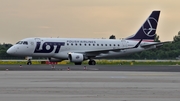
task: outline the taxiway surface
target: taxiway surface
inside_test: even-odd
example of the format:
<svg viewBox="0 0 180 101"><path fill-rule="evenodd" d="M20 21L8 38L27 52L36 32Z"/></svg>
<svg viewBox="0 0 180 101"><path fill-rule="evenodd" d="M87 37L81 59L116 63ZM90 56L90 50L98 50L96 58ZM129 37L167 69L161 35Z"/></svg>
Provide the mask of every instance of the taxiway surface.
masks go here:
<svg viewBox="0 0 180 101"><path fill-rule="evenodd" d="M179 101L180 97L180 72L132 72L122 71L124 72L118 71L0 71L0 101Z"/></svg>
<svg viewBox="0 0 180 101"><path fill-rule="evenodd" d="M51 65L0 65L0 101L61 101L59 100L66 101L179 101L180 97L179 95L180 93L180 66L135 66L113 65L99 65L93 66L83 65L79 66L71 65L55 65L54 69L51 68ZM66 70L69 66L70 71Z"/></svg>

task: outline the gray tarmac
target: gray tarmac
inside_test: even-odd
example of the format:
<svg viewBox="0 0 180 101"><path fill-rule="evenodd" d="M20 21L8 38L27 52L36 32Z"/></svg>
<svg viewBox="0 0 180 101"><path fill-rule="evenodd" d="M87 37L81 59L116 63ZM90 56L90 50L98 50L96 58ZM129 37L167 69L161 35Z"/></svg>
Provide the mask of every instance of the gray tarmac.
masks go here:
<svg viewBox="0 0 180 101"><path fill-rule="evenodd" d="M180 66L122 66L99 65L93 66L87 66L87 70L84 70L84 66L64 65L56 65L55 69L51 69L51 65L32 65L30 66L24 65L20 67L19 65L0 65L0 101L179 101L180 97ZM70 66L70 71L66 70Z"/></svg>

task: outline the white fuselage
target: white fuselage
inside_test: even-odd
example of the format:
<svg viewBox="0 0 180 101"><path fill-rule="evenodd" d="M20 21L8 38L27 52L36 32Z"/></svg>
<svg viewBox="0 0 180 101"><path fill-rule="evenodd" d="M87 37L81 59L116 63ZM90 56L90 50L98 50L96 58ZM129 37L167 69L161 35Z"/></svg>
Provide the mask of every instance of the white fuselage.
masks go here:
<svg viewBox="0 0 180 101"><path fill-rule="evenodd" d="M143 45L152 44L156 42L144 42L144 41L140 43L139 47L130 49L127 49L115 51L102 52L102 53L95 52L93 51L102 50L120 49L123 48L132 47L136 45L137 44L139 40L127 40L121 39L117 40L113 39L93 39L73 38L27 38L20 41L20 42L12 46L7 52L13 55L22 56L30 56L47 57L51 57L60 59L64 60L68 59L68 53L81 53L85 55L86 55L86 52L91 52L87 54L89 55L87 56L91 56L97 59L98 58L113 58L122 56L128 54L130 54L138 52L149 49L155 48L156 47L142 48L141 45ZM22 44L25 42L27 42L26 44Z"/></svg>

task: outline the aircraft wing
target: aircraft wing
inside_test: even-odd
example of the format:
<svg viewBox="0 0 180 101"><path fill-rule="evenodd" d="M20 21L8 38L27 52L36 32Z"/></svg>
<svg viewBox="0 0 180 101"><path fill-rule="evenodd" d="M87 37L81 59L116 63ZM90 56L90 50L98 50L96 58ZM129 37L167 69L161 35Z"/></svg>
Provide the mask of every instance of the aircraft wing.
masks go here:
<svg viewBox="0 0 180 101"><path fill-rule="evenodd" d="M110 51L112 51L116 52L122 50L128 49L137 48L140 44L142 42L142 38L134 47L130 47L122 48L111 49L107 49L103 50L105 49L101 50L89 51L84 52L86 53L84 54L94 54L107 53Z"/></svg>

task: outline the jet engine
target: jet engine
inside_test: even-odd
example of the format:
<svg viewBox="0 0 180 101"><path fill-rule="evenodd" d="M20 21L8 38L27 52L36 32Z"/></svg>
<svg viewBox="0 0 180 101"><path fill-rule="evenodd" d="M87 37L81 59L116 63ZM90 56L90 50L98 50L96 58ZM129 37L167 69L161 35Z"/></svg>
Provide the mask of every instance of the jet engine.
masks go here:
<svg viewBox="0 0 180 101"><path fill-rule="evenodd" d="M77 53L69 53L68 57L71 62L78 63L82 62L84 59L84 58L83 54Z"/></svg>
<svg viewBox="0 0 180 101"><path fill-rule="evenodd" d="M62 59L54 58L49 58L47 59L51 62L58 62L62 61Z"/></svg>

